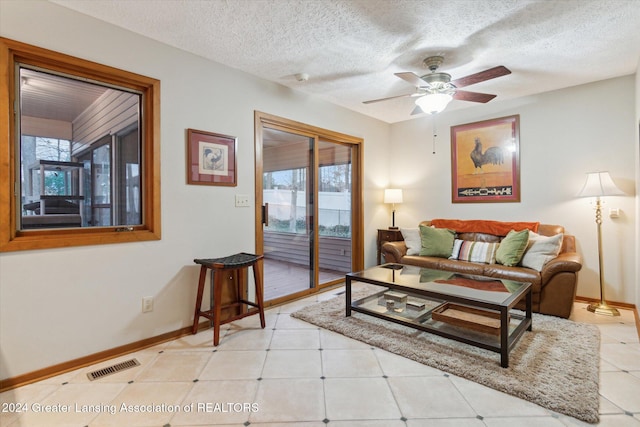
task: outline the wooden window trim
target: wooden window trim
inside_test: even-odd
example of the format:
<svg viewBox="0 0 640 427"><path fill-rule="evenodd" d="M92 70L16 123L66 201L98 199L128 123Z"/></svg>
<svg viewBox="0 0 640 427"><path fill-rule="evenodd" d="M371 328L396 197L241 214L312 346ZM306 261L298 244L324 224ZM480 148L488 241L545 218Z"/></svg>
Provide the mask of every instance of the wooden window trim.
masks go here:
<svg viewBox="0 0 640 427"><path fill-rule="evenodd" d="M157 240L161 239L160 204L160 81L155 79L23 43L0 37L0 92L0 127L3 131L0 137L0 252L102 244ZM16 132L15 67L16 63L23 63L78 77L126 88L142 93L142 111L141 132L144 188L143 195L143 224L131 228L119 226L16 231L16 208L17 174Z"/></svg>

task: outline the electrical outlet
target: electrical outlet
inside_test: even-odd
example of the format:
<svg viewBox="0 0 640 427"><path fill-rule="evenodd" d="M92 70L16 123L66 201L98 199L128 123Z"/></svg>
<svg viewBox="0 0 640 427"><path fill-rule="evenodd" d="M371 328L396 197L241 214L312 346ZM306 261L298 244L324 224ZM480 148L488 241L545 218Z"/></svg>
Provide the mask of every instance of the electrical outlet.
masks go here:
<svg viewBox="0 0 640 427"><path fill-rule="evenodd" d="M149 296L150 297L143 297L142 300L142 312L144 313L153 311L153 307L154 303L153 297Z"/></svg>
<svg viewBox="0 0 640 427"><path fill-rule="evenodd" d="M235 206L238 207L249 207L250 205L250 199L249 195L237 194L235 196Z"/></svg>

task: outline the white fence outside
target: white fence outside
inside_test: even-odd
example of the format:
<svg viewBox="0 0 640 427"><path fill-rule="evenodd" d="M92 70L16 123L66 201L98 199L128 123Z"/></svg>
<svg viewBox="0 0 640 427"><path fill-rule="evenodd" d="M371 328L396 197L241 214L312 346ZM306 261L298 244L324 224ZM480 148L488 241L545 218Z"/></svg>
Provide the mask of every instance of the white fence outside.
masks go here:
<svg viewBox="0 0 640 427"><path fill-rule="evenodd" d="M318 196L319 210L319 215L318 222L319 226L332 227L337 225L351 227L351 193L347 192L319 192ZM286 221L291 220L292 195L292 191L283 189L272 189L263 191L263 201L269 204L269 218L277 220ZM304 220L306 216L306 191L297 191L295 220Z"/></svg>

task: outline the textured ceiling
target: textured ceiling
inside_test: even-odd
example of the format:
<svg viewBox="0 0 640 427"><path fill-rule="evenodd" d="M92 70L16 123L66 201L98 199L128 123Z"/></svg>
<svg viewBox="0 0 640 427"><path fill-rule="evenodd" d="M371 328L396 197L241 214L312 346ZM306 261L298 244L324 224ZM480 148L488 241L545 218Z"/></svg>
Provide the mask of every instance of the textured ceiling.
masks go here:
<svg viewBox="0 0 640 427"><path fill-rule="evenodd" d="M365 105L363 101L414 92L413 86L395 76L395 72L410 71L420 75L428 73L421 61L432 54L444 54L445 61L440 70L450 73L454 80L498 65L509 67L513 74L464 88L471 91L498 94L493 102L635 73L640 55L640 0L272 0L50 0L61 5L223 64L322 98L328 101L391 123L409 119L414 106L411 97ZM447 109L476 107L482 104L454 100ZM310 79L300 82L294 76L306 72Z"/></svg>

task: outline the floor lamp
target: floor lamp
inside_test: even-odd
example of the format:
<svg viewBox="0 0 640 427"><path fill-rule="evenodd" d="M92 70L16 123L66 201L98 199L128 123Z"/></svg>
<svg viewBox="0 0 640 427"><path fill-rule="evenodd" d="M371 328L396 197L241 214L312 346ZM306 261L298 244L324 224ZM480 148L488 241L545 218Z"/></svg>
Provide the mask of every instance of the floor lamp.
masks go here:
<svg viewBox="0 0 640 427"><path fill-rule="evenodd" d="M607 305L605 298L603 262L601 229L602 219L602 214L601 210L602 206L601 197L608 196L622 195L624 194L613 182L608 172L593 172L587 174L586 180L582 190L578 193L578 197L596 197L596 215L595 220L597 227L597 236L599 263L600 301L589 305L587 309L593 313L613 316L619 316L620 314L618 310Z"/></svg>
<svg viewBox="0 0 640 427"><path fill-rule="evenodd" d="M395 225L395 203L403 203L403 195L401 189L385 189L384 194L384 203L387 204L392 203L392 226L388 229L395 230L399 229Z"/></svg>

